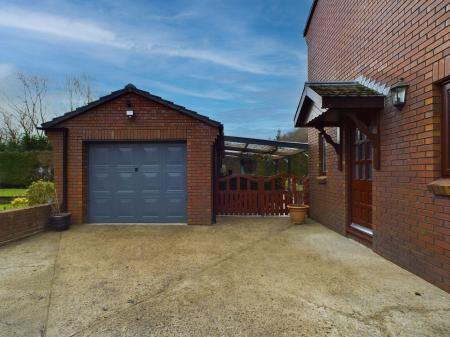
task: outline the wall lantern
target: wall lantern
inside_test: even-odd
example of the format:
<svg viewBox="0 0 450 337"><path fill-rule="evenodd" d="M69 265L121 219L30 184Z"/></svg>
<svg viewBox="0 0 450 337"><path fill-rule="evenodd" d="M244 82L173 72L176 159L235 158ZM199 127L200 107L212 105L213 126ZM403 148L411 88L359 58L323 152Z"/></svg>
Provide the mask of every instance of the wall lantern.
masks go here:
<svg viewBox="0 0 450 337"><path fill-rule="evenodd" d="M392 97L393 101L393 105L399 108L403 107L405 105L407 94L407 89L409 85L401 78L400 81L391 87Z"/></svg>
<svg viewBox="0 0 450 337"><path fill-rule="evenodd" d="M135 114L133 108L132 110L132 105L130 101L127 101L127 106L126 115L128 119L131 119L135 117Z"/></svg>

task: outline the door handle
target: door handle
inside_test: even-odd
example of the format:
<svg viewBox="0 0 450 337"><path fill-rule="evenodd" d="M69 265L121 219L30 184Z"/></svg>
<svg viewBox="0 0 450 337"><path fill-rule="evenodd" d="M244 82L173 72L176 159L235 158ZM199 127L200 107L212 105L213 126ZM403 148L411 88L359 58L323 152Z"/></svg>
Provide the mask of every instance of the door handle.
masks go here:
<svg viewBox="0 0 450 337"><path fill-rule="evenodd" d="M135 167L134 170L136 172L138 172L139 168L137 167Z"/></svg>

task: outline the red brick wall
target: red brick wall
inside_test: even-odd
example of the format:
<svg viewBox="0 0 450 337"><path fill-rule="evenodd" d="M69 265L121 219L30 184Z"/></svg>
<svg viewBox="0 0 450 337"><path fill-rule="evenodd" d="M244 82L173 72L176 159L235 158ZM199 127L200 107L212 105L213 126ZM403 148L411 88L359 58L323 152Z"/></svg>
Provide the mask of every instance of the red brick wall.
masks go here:
<svg viewBox="0 0 450 337"><path fill-rule="evenodd" d="M322 223L327 225L334 230L345 235L346 211L346 203L347 195L344 171L337 170L337 158L331 145L326 144L327 162L327 167L326 182L318 178L320 175L319 142L319 133L310 129L308 133L309 150L310 154L309 161L310 215L312 218ZM326 132L336 140L336 129L327 127Z"/></svg>
<svg viewBox="0 0 450 337"><path fill-rule="evenodd" d="M41 231L45 230L48 226L51 208L50 205L41 205L23 209L11 210L0 212L0 245L4 244L8 242L29 236Z"/></svg>
<svg viewBox="0 0 450 337"><path fill-rule="evenodd" d="M213 195L212 194L212 146L219 133L219 129L206 124L200 121L133 93L127 93L111 101L106 103L62 123L56 127L68 128L68 211L72 213L73 223L78 224L85 222L87 218L87 147L89 141L186 141L187 147L187 189L188 195L187 216L189 224L211 224ZM62 199L62 133L47 132L54 148L54 171L57 190ZM125 112L128 100L132 105L136 115L132 120L126 119Z"/></svg>
<svg viewBox="0 0 450 337"><path fill-rule="evenodd" d="M373 174L373 220L375 227L373 246L375 251L446 290L450 292L450 198L436 196L427 190L427 185L440 177L440 119L441 115L439 83L450 76L450 6L447 1L437 0L405 1L385 1L319 0L306 37L308 48L308 68L310 81L354 80L360 76L390 87L402 77L410 84L406 106L401 110L392 107L388 99L386 108L381 114L381 169ZM309 136L311 147L310 157L312 216L339 231L343 231L348 220L346 213L346 183L343 173L336 170L335 155L329 146L328 151L329 171L326 185L319 186L315 180L318 169L317 133L311 129Z"/></svg>

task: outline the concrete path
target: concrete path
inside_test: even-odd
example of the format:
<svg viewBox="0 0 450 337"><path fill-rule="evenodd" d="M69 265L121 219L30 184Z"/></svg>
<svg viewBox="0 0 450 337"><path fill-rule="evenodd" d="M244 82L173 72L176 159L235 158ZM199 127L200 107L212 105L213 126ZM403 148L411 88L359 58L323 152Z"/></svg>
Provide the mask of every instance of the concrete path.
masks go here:
<svg viewBox="0 0 450 337"><path fill-rule="evenodd" d="M301 226L291 226L286 218L221 218L216 226L79 226L63 233L48 232L0 248L0 336L49 337L80 336L256 336L346 336L431 336L450 336L450 295L378 256L369 249L314 222Z"/></svg>

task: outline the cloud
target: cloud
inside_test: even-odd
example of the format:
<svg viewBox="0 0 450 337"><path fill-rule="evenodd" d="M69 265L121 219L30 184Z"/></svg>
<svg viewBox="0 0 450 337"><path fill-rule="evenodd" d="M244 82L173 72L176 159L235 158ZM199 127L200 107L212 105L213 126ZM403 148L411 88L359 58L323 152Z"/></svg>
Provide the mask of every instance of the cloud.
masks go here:
<svg viewBox="0 0 450 337"><path fill-rule="evenodd" d="M0 80L2 80L8 77L13 74L16 70L14 66L10 64L0 63Z"/></svg>
<svg viewBox="0 0 450 337"><path fill-rule="evenodd" d="M197 11L189 10L188 11L180 12L176 14L172 15L151 15L150 18L152 19L164 21L168 21L181 20L191 19L199 16L199 14Z"/></svg>
<svg viewBox="0 0 450 337"><path fill-rule="evenodd" d="M125 42L119 41L116 35L113 31L105 29L93 23L65 17L15 8L0 8L0 26L53 35L62 38L113 46L114 47L125 48L129 47Z"/></svg>
<svg viewBox="0 0 450 337"><path fill-rule="evenodd" d="M242 72L258 75L291 75L292 73L275 68L266 62L257 62L254 51L248 55L237 47L231 52L222 49L206 48L193 48L178 41L183 40L183 34L178 33L170 35L170 27L149 27L152 37L165 36L164 43L155 43L155 41L148 41L150 34L131 30L125 38L113 30L104 28L98 24L79 19L75 17L68 17L12 7L0 7L0 26L50 35L64 39L76 40L76 41L114 47L145 55L159 55L182 58L206 62ZM176 19L188 18L198 14L192 11L179 13L172 17ZM264 40L264 44L270 51L277 50ZM264 53L268 51L259 49L255 54ZM144 38L138 40L139 35Z"/></svg>
<svg viewBox="0 0 450 337"><path fill-rule="evenodd" d="M216 52L209 50L176 48L168 46L162 46L154 45L147 48L150 53L160 54L168 56L194 59L208 62L228 67L237 70L255 74L263 74L267 75L273 73L270 70L253 62L248 62L242 59L227 55L222 52Z"/></svg>
<svg viewBox="0 0 450 337"><path fill-rule="evenodd" d="M195 97L205 98L217 100L232 100L237 98L234 94L221 90L213 90L209 91L205 90L199 91L195 91L179 87L156 81L152 81L150 84L161 89L169 91L175 93Z"/></svg>

